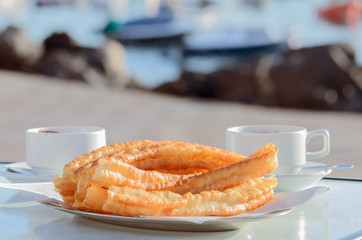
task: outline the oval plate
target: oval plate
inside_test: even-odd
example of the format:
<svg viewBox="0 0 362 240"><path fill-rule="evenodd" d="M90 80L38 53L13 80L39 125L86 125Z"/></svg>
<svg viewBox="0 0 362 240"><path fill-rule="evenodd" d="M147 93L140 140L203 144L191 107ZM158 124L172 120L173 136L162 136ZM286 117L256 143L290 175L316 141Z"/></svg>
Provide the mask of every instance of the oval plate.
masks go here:
<svg viewBox="0 0 362 240"><path fill-rule="evenodd" d="M42 204L64 212L65 212L97 221L110 224L131 227L159 230L178 231L221 231L238 229L253 221L261 220L272 217L284 215L293 210L293 208L285 209L264 214L250 214L246 213L239 216L225 217L222 218L218 217L206 217L210 220L201 223L197 223L197 219L201 217L127 217L123 216L102 214L93 212L81 211L67 207L63 204L55 199L49 199L41 200L36 198L33 199Z"/></svg>

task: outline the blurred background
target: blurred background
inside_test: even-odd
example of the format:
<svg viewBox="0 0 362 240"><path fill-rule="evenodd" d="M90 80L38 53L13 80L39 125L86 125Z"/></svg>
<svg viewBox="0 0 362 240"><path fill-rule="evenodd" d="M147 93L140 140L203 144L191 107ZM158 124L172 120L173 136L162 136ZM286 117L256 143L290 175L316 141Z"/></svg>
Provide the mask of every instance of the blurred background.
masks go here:
<svg viewBox="0 0 362 240"><path fill-rule="evenodd" d="M0 0L0 69L52 76L51 81L61 80L82 82L94 88L120 89L131 88L167 94L288 108L362 112L362 35L360 27L361 1L331 0L144 0Z"/></svg>

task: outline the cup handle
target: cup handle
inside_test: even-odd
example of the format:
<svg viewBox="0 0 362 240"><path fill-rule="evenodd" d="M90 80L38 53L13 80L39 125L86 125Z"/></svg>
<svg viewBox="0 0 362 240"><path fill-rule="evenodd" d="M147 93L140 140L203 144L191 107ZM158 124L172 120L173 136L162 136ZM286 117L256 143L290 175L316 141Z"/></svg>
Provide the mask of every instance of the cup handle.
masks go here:
<svg viewBox="0 0 362 240"><path fill-rule="evenodd" d="M323 139L323 146L321 150L314 152L307 152L306 155L307 160L319 158L323 157L329 154L330 150L330 142L329 133L327 130L323 129L318 129L320 130L314 130L307 133L306 144L314 137L321 136Z"/></svg>

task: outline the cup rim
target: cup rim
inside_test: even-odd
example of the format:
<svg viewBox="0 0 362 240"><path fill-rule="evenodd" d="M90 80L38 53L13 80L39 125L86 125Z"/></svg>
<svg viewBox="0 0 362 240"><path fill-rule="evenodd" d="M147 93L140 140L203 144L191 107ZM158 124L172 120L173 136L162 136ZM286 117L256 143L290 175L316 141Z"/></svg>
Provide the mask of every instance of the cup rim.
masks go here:
<svg viewBox="0 0 362 240"><path fill-rule="evenodd" d="M294 125L268 124L258 124L256 125L243 125L230 127L226 129L227 134L228 133L233 133L238 134L236 133L253 134L288 134L306 132L306 128L304 127ZM262 131L270 131L274 130L279 132L259 132ZM256 129L254 130L245 130L247 129Z"/></svg>
<svg viewBox="0 0 362 240"><path fill-rule="evenodd" d="M45 127L41 127L31 128L26 130L26 133L33 134L48 134L46 133L39 132L39 130L48 131L57 131L56 135L73 135L78 134L76 135L82 134L86 135L87 134L96 134L101 133L106 131L103 127L91 126L49 126ZM49 134L54 134L52 133L51 133Z"/></svg>

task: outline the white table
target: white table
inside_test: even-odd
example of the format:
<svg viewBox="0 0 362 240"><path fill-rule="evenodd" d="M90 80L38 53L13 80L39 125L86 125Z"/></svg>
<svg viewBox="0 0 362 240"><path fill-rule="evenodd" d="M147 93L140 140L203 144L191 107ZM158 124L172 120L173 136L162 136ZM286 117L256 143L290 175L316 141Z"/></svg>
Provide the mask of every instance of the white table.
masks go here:
<svg viewBox="0 0 362 240"><path fill-rule="evenodd" d="M14 190L0 189L0 239L6 240L25 239L85 239L89 240L94 239L201 239L300 239L339 239L362 229L362 182L338 180L323 180L317 185L328 186L330 190L301 206L297 207L289 214L260 221L254 222L238 230L218 232L179 232L150 230L117 226L98 222L81 217L77 217L36 203L28 194ZM17 207L22 203L26 207Z"/></svg>

